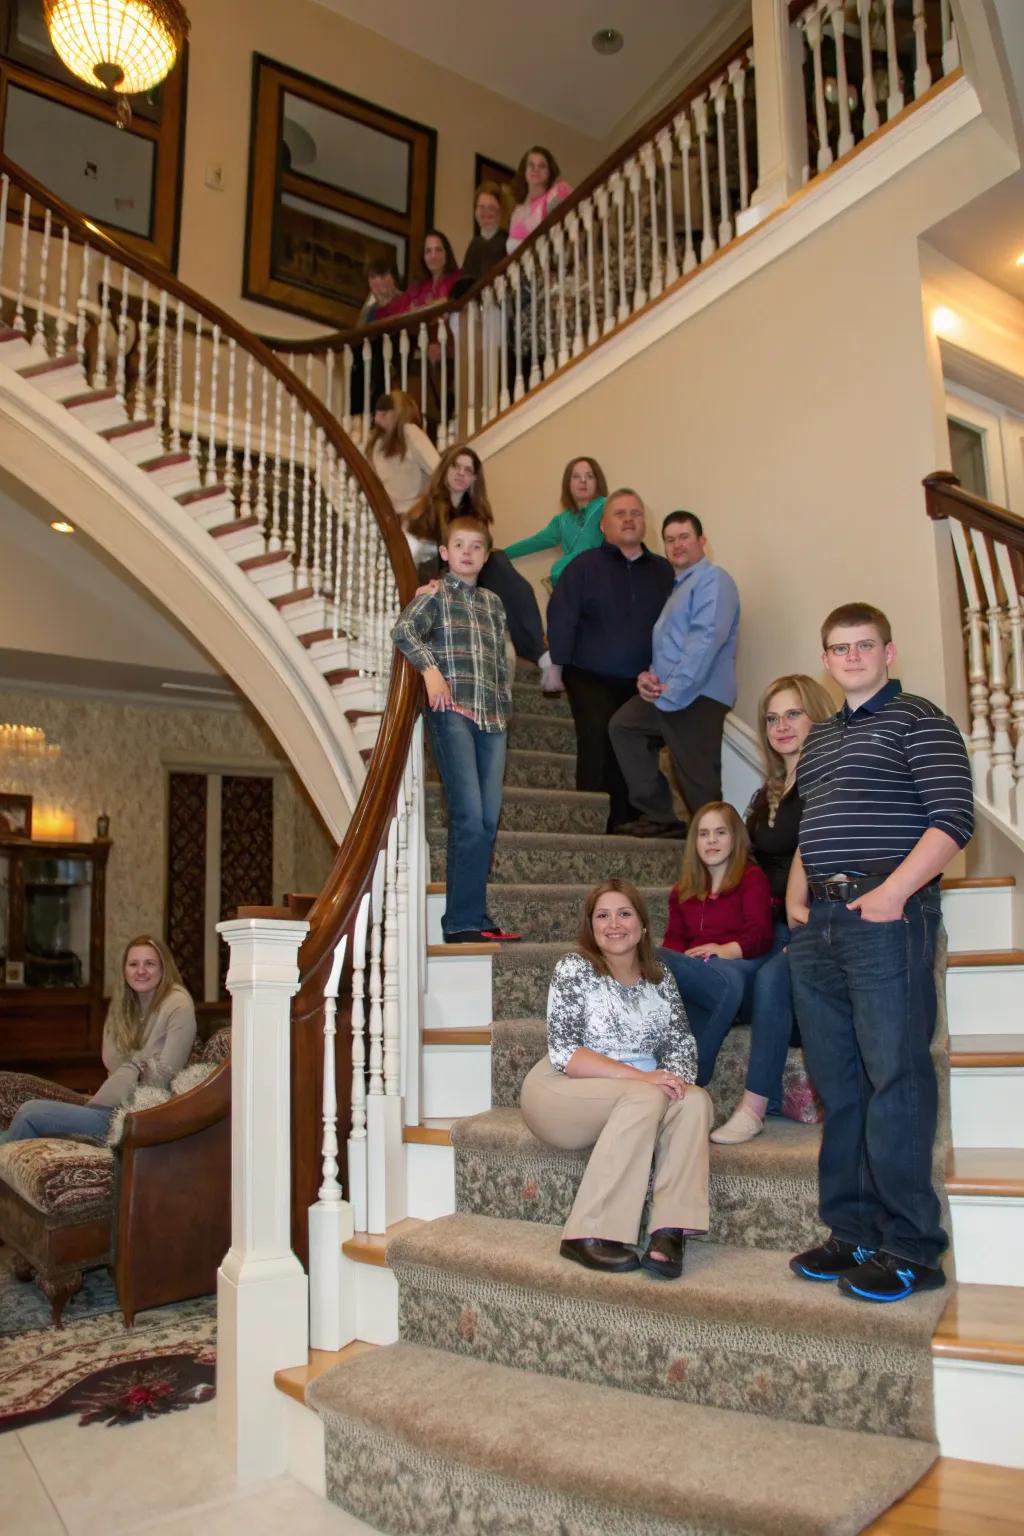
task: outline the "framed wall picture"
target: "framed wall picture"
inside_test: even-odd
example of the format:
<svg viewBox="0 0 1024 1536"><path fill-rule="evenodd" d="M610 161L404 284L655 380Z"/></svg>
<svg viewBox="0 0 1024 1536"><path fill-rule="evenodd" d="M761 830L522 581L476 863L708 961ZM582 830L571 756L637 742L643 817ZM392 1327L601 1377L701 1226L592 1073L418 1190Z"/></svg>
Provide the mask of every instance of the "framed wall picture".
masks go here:
<svg viewBox="0 0 1024 1536"><path fill-rule="evenodd" d="M493 181L503 188L506 206L506 216L510 214L516 203L514 188L515 169L478 152L475 157L474 190L484 181Z"/></svg>
<svg viewBox="0 0 1024 1536"><path fill-rule="evenodd" d="M32 796L4 792L0 791L0 837L13 837L31 839L32 831Z"/></svg>
<svg viewBox="0 0 1024 1536"><path fill-rule="evenodd" d="M355 323L367 292L367 267L374 258L392 260L404 287L432 220L437 131L256 54L254 72L244 291L248 298L341 327Z"/></svg>
<svg viewBox="0 0 1024 1536"><path fill-rule="evenodd" d="M108 229L131 248L172 270L176 267L180 211L187 52L164 82L151 92L131 97L132 121L126 129L116 127L116 110L109 94L76 78L63 64L51 47L40 0L0 0L0 149L74 209ZM20 195L12 190L11 207L20 206Z"/></svg>

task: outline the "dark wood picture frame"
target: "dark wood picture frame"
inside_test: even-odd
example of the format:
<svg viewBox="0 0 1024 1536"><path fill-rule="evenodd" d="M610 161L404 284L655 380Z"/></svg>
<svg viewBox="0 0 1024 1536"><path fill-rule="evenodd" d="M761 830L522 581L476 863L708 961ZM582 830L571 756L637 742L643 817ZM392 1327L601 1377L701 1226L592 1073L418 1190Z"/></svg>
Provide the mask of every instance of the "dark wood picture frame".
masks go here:
<svg viewBox="0 0 1024 1536"><path fill-rule="evenodd" d="M0 837L14 838L31 840L32 832L32 815L33 799L31 795L17 794L0 791Z"/></svg>
<svg viewBox="0 0 1024 1536"><path fill-rule="evenodd" d="M504 219L507 224L517 200L514 189L516 170L486 155L477 152L475 156L474 177L474 201L476 189L485 181L497 182L505 191L504 204ZM478 231L474 220L474 235Z"/></svg>
<svg viewBox="0 0 1024 1536"><path fill-rule="evenodd" d="M258 54L254 54L248 198L242 296L270 306L340 327L355 324L366 293L365 267L376 256L395 257L395 242L403 242L405 258L400 278L405 282L417 264L425 232L433 222L437 130ZM404 211L307 174L285 161L282 152L286 93L408 146L408 180ZM282 202L285 195L325 210L324 219L289 208ZM329 218L331 213L380 231L380 239Z"/></svg>
<svg viewBox="0 0 1024 1536"><path fill-rule="evenodd" d="M149 231L146 237L99 217L95 221L111 231L122 244L173 272L177 266L181 210L188 50L187 45L178 63L150 99L136 98L140 105L125 133L153 146ZM14 86L46 101L115 127L116 107L108 94L77 80L55 57L33 63L31 52L18 44L15 31L18 0L0 0L0 147L4 146L10 90ZM83 202L54 187L74 207L87 216L96 217ZM12 187L8 214L15 214L21 205L20 193ZM34 174L31 163L24 168Z"/></svg>

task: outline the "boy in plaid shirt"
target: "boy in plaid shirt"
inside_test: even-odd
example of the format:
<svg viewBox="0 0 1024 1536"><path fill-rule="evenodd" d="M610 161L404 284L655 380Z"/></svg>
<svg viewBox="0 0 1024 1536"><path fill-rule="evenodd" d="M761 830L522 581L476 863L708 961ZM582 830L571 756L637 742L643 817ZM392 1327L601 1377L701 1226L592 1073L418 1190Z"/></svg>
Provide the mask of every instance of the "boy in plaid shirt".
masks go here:
<svg viewBox="0 0 1024 1536"><path fill-rule="evenodd" d="M438 551L449 567L441 580L409 603L400 616L391 638L423 677L429 706L427 729L448 805L446 907L442 925L445 943L501 941L520 937L500 930L486 912L486 888L501 807L511 695L505 644L507 626L504 608L495 594L477 587L477 578L492 548L487 526L472 517L454 517L448 525L447 543Z"/></svg>

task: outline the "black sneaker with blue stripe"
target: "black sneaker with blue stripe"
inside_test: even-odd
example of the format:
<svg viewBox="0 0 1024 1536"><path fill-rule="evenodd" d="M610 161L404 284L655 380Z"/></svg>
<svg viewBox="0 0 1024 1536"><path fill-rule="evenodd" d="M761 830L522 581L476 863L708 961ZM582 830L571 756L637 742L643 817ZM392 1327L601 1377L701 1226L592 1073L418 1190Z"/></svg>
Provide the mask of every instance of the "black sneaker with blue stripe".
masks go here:
<svg viewBox="0 0 1024 1536"><path fill-rule="evenodd" d="M855 1245L831 1236L825 1243L794 1256L790 1261L789 1267L799 1278L817 1281L834 1281L858 1269L873 1257L875 1250L861 1245Z"/></svg>
<svg viewBox="0 0 1024 1536"><path fill-rule="evenodd" d="M901 1300L916 1292L941 1288L947 1282L942 1268L918 1264L880 1250L876 1255L853 1271L840 1276L839 1288L845 1295L876 1302L889 1302Z"/></svg>

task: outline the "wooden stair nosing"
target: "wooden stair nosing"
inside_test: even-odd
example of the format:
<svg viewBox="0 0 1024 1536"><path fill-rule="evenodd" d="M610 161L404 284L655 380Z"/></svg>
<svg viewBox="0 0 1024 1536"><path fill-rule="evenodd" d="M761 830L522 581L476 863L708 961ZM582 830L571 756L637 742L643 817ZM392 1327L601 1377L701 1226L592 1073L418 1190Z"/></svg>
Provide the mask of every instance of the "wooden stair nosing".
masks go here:
<svg viewBox="0 0 1024 1536"><path fill-rule="evenodd" d="M154 473L164 468L172 467L190 462L190 453L186 450L178 450L159 455L149 460L142 461L138 467L147 473Z"/></svg>
<svg viewBox="0 0 1024 1536"><path fill-rule="evenodd" d="M237 518L216 526L208 531L213 538L220 538L235 532L259 527L259 519L254 515L244 518Z"/></svg>
<svg viewBox="0 0 1024 1536"><path fill-rule="evenodd" d="M427 957L446 957L451 958L490 955L498 954L502 947L500 943L483 942L479 943L447 944L443 943L434 944L428 943L427 948Z"/></svg>
<svg viewBox="0 0 1024 1536"><path fill-rule="evenodd" d="M939 1359L965 1359L1024 1368L1024 1288L1004 1285L960 1284L952 1293L933 1336L932 1356Z"/></svg>
<svg viewBox="0 0 1024 1536"><path fill-rule="evenodd" d="M1024 966L1024 950L1016 949L1001 950L951 951L947 957L947 968L954 969L993 966Z"/></svg>
<svg viewBox="0 0 1024 1536"><path fill-rule="evenodd" d="M273 604L280 609L293 603L313 598L314 594L312 586L307 586L290 593L280 594L270 599Z"/></svg>
<svg viewBox="0 0 1024 1536"><path fill-rule="evenodd" d="M78 359L76 353L72 352L60 357L49 358L44 361L32 364L25 368L17 370L22 378L29 380L65 370L78 365Z"/></svg>
<svg viewBox="0 0 1024 1536"><path fill-rule="evenodd" d="M978 889L1013 888L1017 884L1014 875L1003 876L957 877L942 879L941 884L941 891L948 891Z"/></svg>
<svg viewBox="0 0 1024 1536"><path fill-rule="evenodd" d="M66 408L71 410L81 406L97 403L102 403L116 399L117 391L115 387L108 387L101 389L93 389L84 391L79 394L65 398L60 403Z"/></svg>
<svg viewBox="0 0 1024 1536"><path fill-rule="evenodd" d="M1005 1198L1024 1198L1024 1149L995 1147L997 1148L951 1148L947 1156L945 1172L945 1186L948 1194L960 1196L993 1196ZM1021 1293L1021 1307L1024 1314L1024 1289Z"/></svg>
<svg viewBox="0 0 1024 1536"><path fill-rule="evenodd" d="M362 1232L355 1232L353 1237L342 1243L342 1253L347 1257L357 1262L378 1267L386 1267L386 1248L389 1240L403 1232L410 1232L425 1224L420 1218L408 1217L392 1224L384 1234L373 1234Z"/></svg>
<svg viewBox="0 0 1024 1536"><path fill-rule="evenodd" d="M403 1143L408 1144L444 1146L451 1146L451 1124L432 1124L426 1123L413 1126L407 1126L403 1128Z"/></svg>
<svg viewBox="0 0 1024 1536"><path fill-rule="evenodd" d="M332 687L338 686L351 679L360 675L358 668L337 668L323 674L325 682Z"/></svg>
<svg viewBox="0 0 1024 1536"><path fill-rule="evenodd" d="M982 1034L951 1035L949 1042L949 1061L952 1068L1024 1068L1024 1034Z"/></svg>
<svg viewBox="0 0 1024 1536"><path fill-rule="evenodd" d="M422 1032L422 1044L437 1046L489 1046L492 1041L492 1027L447 1027L424 1028Z"/></svg>
<svg viewBox="0 0 1024 1536"><path fill-rule="evenodd" d="M133 420L100 430L97 435L108 441L114 441L147 430L155 428L156 424L152 418Z"/></svg>
<svg viewBox="0 0 1024 1536"><path fill-rule="evenodd" d="M326 1372L365 1351L374 1349L380 1346L361 1340L354 1340L337 1351L322 1350L309 1348L307 1364L277 1370L274 1374L274 1383L276 1388L300 1403L305 1403L305 1392L309 1384Z"/></svg>
<svg viewBox="0 0 1024 1536"><path fill-rule="evenodd" d="M239 569L246 572L267 567L273 564L289 561L289 557L281 551L267 552L261 555L249 557L239 563Z"/></svg>
<svg viewBox="0 0 1024 1536"><path fill-rule="evenodd" d="M179 494L174 498L181 506L191 506L208 499L213 499L228 492L228 487L222 483L200 487Z"/></svg>

